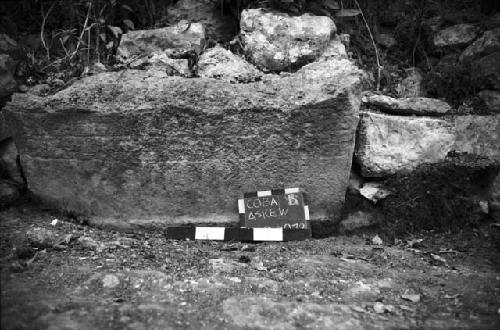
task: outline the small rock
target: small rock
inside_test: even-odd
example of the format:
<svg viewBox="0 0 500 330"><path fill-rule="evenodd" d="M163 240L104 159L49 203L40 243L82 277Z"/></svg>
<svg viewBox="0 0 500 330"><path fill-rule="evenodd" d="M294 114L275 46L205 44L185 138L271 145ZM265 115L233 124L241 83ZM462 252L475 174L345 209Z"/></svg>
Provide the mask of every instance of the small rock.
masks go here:
<svg viewBox="0 0 500 330"><path fill-rule="evenodd" d="M373 237L371 241L373 243L371 244L377 245L381 245L383 244L383 240L377 235Z"/></svg>
<svg viewBox="0 0 500 330"><path fill-rule="evenodd" d="M480 211L484 214L488 214L489 212L489 202L487 201L479 201L479 205Z"/></svg>
<svg viewBox="0 0 500 330"><path fill-rule="evenodd" d="M27 238L30 243L34 246L43 248L44 247L52 247L57 244L59 238L58 234L51 230L40 227L36 227L29 229L26 233Z"/></svg>
<svg viewBox="0 0 500 330"><path fill-rule="evenodd" d="M109 288L111 289L116 287L120 284L120 280L119 279L116 275L110 274L106 274L102 280L102 284L104 288Z"/></svg>
<svg viewBox="0 0 500 330"><path fill-rule="evenodd" d="M380 302L376 302L373 306L375 313L380 314L389 313L393 313L395 310L394 306L390 305L386 305Z"/></svg>
<svg viewBox="0 0 500 330"><path fill-rule="evenodd" d="M57 219L53 219L51 222L52 227L53 226L56 226L59 220Z"/></svg>
<svg viewBox="0 0 500 330"><path fill-rule="evenodd" d="M431 253L430 255L432 259L438 262L443 264L447 264L447 260L442 257L438 255L434 254Z"/></svg>
<svg viewBox="0 0 500 330"><path fill-rule="evenodd" d="M434 46L439 47L446 47L461 46L466 45L473 41L477 37L479 30L478 28L472 25L466 24L456 24L458 25L451 26L438 32L435 36L433 40Z"/></svg>
<svg viewBox="0 0 500 330"><path fill-rule="evenodd" d="M390 48L394 47L397 43L396 39L391 35L390 34L382 33L377 36L377 41L378 43L386 48Z"/></svg>
<svg viewBox="0 0 500 330"><path fill-rule="evenodd" d="M79 237L77 241L82 247L90 249L99 249L101 246L101 244L100 244L90 237L82 236L83 237Z"/></svg>
<svg viewBox="0 0 500 330"><path fill-rule="evenodd" d="M29 88L27 92L34 95L40 96L44 96L48 94L50 90L50 86L47 84L38 84Z"/></svg>
<svg viewBox="0 0 500 330"><path fill-rule="evenodd" d="M380 200L384 199L392 193L388 190L383 188L383 184L375 182L368 182L363 185L363 186L359 191L362 196L376 204Z"/></svg>
<svg viewBox="0 0 500 330"><path fill-rule="evenodd" d="M404 300L411 301L411 302L416 303L420 302L421 297L420 294L404 294L400 297Z"/></svg>
<svg viewBox="0 0 500 330"><path fill-rule="evenodd" d="M424 96L425 92L423 86L423 77L420 71L416 68L411 68L406 71L406 77L398 84L397 88L398 96L402 98L419 97Z"/></svg>

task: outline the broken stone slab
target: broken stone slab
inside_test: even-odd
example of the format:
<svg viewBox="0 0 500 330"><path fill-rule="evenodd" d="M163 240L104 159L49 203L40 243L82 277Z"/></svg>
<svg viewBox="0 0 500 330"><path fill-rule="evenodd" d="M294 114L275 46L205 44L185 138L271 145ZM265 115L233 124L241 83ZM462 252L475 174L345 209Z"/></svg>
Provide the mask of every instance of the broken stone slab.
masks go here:
<svg viewBox="0 0 500 330"><path fill-rule="evenodd" d="M366 182L360 189L359 191L361 195L375 204L381 200L385 198L391 194L391 190L385 189L383 184L378 182Z"/></svg>
<svg viewBox="0 0 500 330"><path fill-rule="evenodd" d="M199 23L190 23L185 21L173 26L148 30L142 30L130 31L122 36L117 52L117 59L123 63L131 62L141 57L147 57L156 54L164 54L169 57L174 58L185 58L192 55L192 53L200 54L205 44L205 33L203 25Z"/></svg>
<svg viewBox="0 0 500 330"><path fill-rule="evenodd" d="M294 69L317 59L326 47L336 32L336 27L332 19L326 16L314 16L307 14L300 16L290 16L286 14L267 12L261 9L247 9L242 11L240 23L240 32L246 55L258 68L264 71L280 71Z"/></svg>
<svg viewBox="0 0 500 330"><path fill-rule="evenodd" d="M361 116L356 146L355 157L361 168L364 177L384 177L402 171L411 171L421 164L426 163L436 163L444 160L449 152L467 153L494 160L500 159L500 115L488 116L456 116L452 118L443 119L416 117L406 117L364 112Z"/></svg>
<svg viewBox="0 0 500 330"><path fill-rule="evenodd" d="M311 199L310 211L313 219L335 218L340 214L349 178L356 126L358 122L359 90L366 74L347 60L330 60L312 63L289 75L247 84L233 84L213 79L170 77L160 71L128 70L120 72L108 72L83 78L67 88L51 96L39 97L29 94L15 94L12 101L4 108L10 125L17 128L14 136L29 189L40 198L68 211L87 216L92 223L127 227L154 224L162 225L187 222L206 223L238 222L237 199L243 192L265 190L278 187L300 187L306 189Z"/></svg>
<svg viewBox="0 0 500 330"><path fill-rule="evenodd" d="M254 66L246 61L242 58L229 51L219 45L204 52L200 57L198 63L198 74L200 77L213 78L229 82L238 83L246 83L258 80L262 77L263 73Z"/></svg>
<svg viewBox="0 0 500 330"><path fill-rule="evenodd" d="M446 120L432 118L395 116L375 113L363 112L360 119L360 124L358 128L355 157L361 168L362 175L366 177L384 177L400 171L410 171L423 163L433 163L444 159L449 151L453 150L453 146L455 142L455 135L454 126Z"/></svg>
<svg viewBox="0 0 500 330"><path fill-rule="evenodd" d="M421 97L395 98L384 95L368 95L363 97L362 101L366 104L377 108L385 112L398 115L442 115L446 114L452 110L451 106L447 102L437 99Z"/></svg>
<svg viewBox="0 0 500 330"><path fill-rule="evenodd" d="M495 113L500 113L500 91L492 90L482 90L484 91L480 91L478 95L482 99L486 106L489 111Z"/></svg>
<svg viewBox="0 0 500 330"><path fill-rule="evenodd" d="M484 34L464 50L460 56L460 61L469 61L491 54L495 52L500 52L500 27L491 30L485 31Z"/></svg>
<svg viewBox="0 0 500 330"><path fill-rule="evenodd" d="M467 45L473 41L477 38L479 32L479 28L473 25L469 24L458 24L446 28L437 32L433 39L433 45L440 48L447 47L454 47Z"/></svg>

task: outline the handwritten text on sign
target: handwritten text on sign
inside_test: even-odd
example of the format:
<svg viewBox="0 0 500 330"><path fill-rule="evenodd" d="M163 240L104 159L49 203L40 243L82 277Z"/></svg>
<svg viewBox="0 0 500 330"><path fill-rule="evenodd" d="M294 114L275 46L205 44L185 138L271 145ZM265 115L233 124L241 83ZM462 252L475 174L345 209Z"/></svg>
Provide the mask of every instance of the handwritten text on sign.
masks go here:
<svg viewBox="0 0 500 330"><path fill-rule="evenodd" d="M245 198L239 201L240 216L244 216L243 227L278 227L304 229L309 228L308 221L309 216L307 206L304 206L304 199L302 193L296 189L292 192L279 194L268 192L261 192L256 196L245 196Z"/></svg>

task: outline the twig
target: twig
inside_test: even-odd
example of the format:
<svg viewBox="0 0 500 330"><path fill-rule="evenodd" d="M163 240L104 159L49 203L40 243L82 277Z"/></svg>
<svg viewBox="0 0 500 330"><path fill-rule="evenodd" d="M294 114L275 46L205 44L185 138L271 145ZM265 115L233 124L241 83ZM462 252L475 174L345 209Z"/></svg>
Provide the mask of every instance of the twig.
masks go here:
<svg viewBox="0 0 500 330"><path fill-rule="evenodd" d="M357 0L354 0L355 3L361 15L368 32L375 52L377 65L377 73L376 90L379 91L380 89L381 70L382 68L380 64L380 60L378 48L377 47L372 33L367 21L361 8Z"/></svg>
<svg viewBox="0 0 500 330"><path fill-rule="evenodd" d="M77 45L75 49L70 57L71 60L77 53L81 44L84 34L85 33L89 18L92 5L92 2L89 2L89 5L87 13L82 30L80 36L79 36Z"/></svg>
<svg viewBox="0 0 500 330"><path fill-rule="evenodd" d="M59 1L55 1L49 8L45 14L43 12L43 7L41 7L42 21L41 27L40 34L41 41L43 46L46 51L47 55L47 59L50 60L50 50L46 43L44 34L45 26L48 17L55 6Z"/></svg>

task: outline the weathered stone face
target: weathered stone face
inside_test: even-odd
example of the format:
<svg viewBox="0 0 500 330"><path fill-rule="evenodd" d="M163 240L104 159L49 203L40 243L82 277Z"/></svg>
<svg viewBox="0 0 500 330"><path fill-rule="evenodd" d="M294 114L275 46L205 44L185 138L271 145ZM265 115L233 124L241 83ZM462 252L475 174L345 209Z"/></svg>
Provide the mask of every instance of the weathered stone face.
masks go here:
<svg viewBox="0 0 500 330"><path fill-rule="evenodd" d="M242 39L246 54L257 67L265 71L278 71L287 70L313 61L318 58L336 32L336 26L330 18L325 16L314 16L306 15L291 17L285 14L269 13L259 9L250 9L242 11L240 23Z"/></svg>
<svg viewBox="0 0 500 330"><path fill-rule="evenodd" d="M128 71L103 73L85 78L53 96L42 98L28 94L17 94L5 108L9 122L18 128L16 138L29 188L37 195L67 210L88 215L93 222L124 225L158 222L165 224L184 222L237 222L237 199L241 193L278 187L304 187L309 195L312 218L333 217L339 215L348 182L359 101L355 95L364 74L346 60L314 62L288 77L265 79L259 83L231 84L211 79L168 77L160 71Z"/></svg>
<svg viewBox="0 0 500 330"><path fill-rule="evenodd" d="M363 102L368 105L379 109L386 112L398 115L443 115L452 110L451 106L447 103L438 99L420 97L398 98L394 98L384 95L369 95L363 98Z"/></svg>
<svg viewBox="0 0 500 330"><path fill-rule="evenodd" d="M364 176L371 177L384 177L398 172L411 171L421 164L426 163L436 163L444 160L450 151L461 153L466 153L494 160L500 160L500 116L477 116L473 115L452 117L445 120L421 117L410 117L394 116L367 112L362 114L358 131L355 155Z"/></svg>
<svg viewBox="0 0 500 330"><path fill-rule="evenodd" d="M432 163L444 159L449 151L451 151L455 141L455 137L453 125L444 120L431 118L394 116L367 112L362 114L358 131L355 156L361 167L362 174L367 177L382 177L402 171L408 171L412 170L422 163Z"/></svg>

